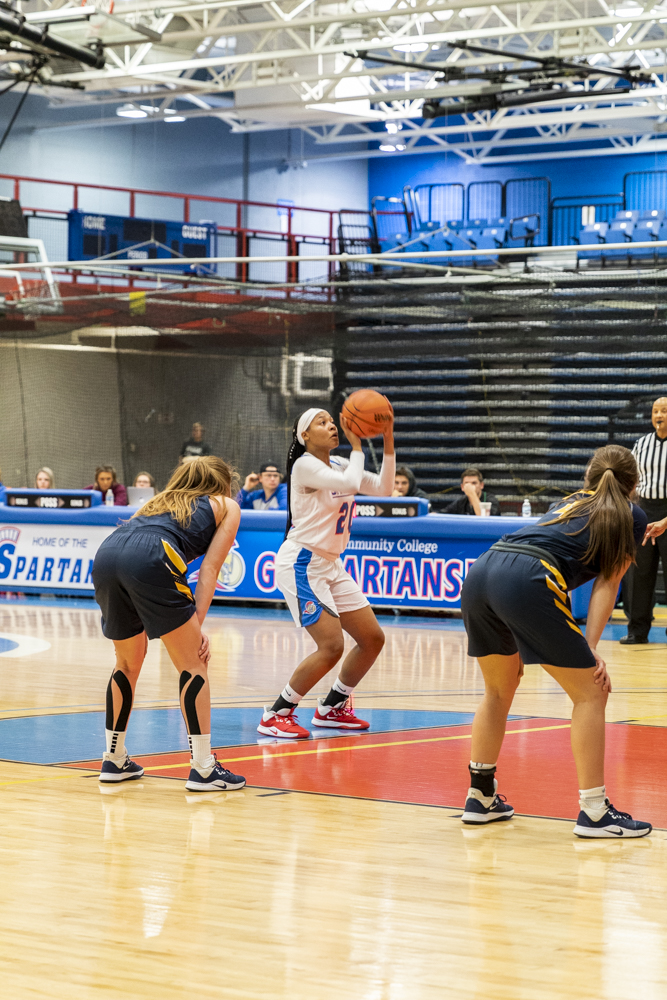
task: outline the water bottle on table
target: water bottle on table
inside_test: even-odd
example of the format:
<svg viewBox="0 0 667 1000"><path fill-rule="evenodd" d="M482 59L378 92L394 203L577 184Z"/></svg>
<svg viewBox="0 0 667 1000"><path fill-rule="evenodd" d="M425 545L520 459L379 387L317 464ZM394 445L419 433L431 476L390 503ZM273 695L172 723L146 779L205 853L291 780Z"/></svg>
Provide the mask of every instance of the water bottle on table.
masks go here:
<svg viewBox="0 0 667 1000"><path fill-rule="evenodd" d="M107 489L105 496L105 505L110 506L114 506L114 495L112 489Z"/></svg>
<svg viewBox="0 0 667 1000"><path fill-rule="evenodd" d="M525 498L522 505L521 514L522 517L529 517L532 515L532 511L531 504L528 498Z"/></svg>

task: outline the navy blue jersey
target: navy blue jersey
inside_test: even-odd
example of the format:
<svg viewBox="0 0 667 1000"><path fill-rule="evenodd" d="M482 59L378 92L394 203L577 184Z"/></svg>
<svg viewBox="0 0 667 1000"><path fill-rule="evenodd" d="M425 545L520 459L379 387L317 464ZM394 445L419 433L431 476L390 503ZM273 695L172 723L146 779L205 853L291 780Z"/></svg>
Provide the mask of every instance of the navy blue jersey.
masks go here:
<svg viewBox="0 0 667 1000"><path fill-rule="evenodd" d="M158 532L165 537L183 557L187 564L206 552L216 531L216 519L209 497L202 497L194 502L192 517L189 525L184 527L169 513L153 515L140 515L131 519L116 530L119 532Z"/></svg>
<svg viewBox="0 0 667 1000"><path fill-rule="evenodd" d="M502 541L532 544L552 553L570 590L574 589L594 578L601 572L597 559L585 564L583 561L589 542L588 518L583 515L557 524L545 524L564 510L566 506L575 500L583 497L586 493L580 492L557 502L538 522L503 537ZM633 532L636 543L641 543L647 523L647 516L639 506L631 504L633 519Z"/></svg>

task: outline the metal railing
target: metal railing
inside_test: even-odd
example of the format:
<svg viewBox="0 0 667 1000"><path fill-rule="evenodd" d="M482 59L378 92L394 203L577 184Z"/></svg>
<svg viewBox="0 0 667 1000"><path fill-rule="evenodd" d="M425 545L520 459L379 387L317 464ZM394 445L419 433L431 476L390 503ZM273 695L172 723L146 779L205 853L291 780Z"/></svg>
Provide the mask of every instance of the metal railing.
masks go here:
<svg viewBox="0 0 667 1000"><path fill-rule="evenodd" d="M321 246L330 255L336 253L338 240L334 218L338 213L328 209L208 195L32 177L0 173L0 181L8 182L12 197L21 203L24 212L33 228L32 236L37 228L59 223L67 225L67 214L70 209L104 211L108 214L154 218L169 217L169 209L165 205L162 216L156 209L156 201L169 198L168 204L180 203L179 210L183 222L191 222L195 207L214 206L228 216L225 220L211 219L217 225L219 237L234 240L234 257L254 257L253 249L260 241L282 244L285 253L276 255L276 264L284 260L287 264L285 278L289 282L299 281L299 273L312 255L306 248ZM234 277L241 282L253 281L251 269L246 262L238 262ZM273 229L267 224L266 210L275 210L280 220L280 229ZM100 196L117 201L111 208L99 209ZM335 265L329 261L327 276L332 276ZM97 204L90 204L90 193L97 195ZM249 217L254 214L260 215L255 225ZM63 240L54 234L59 244ZM37 192L29 189L37 185Z"/></svg>

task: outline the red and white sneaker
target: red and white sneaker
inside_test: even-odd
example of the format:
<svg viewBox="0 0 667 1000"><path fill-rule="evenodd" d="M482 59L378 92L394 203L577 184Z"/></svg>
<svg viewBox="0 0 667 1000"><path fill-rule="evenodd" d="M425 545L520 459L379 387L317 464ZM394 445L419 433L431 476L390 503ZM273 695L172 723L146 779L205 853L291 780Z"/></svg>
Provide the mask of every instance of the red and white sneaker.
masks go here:
<svg viewBox="0 0 667 1000"><path fill-rule="evenodd" d="M260 734L282 738L291 739L306 739L310 737L310 732L297 723L294 709L285 715L271 711L265 708L263 715L257 730Z"/></svg>
<svg viewBox="0 0 667 1000"><path fill-rule="evenodd" d="M370 727L370 723L355 716L347 700L343 705L336 708L322 705L323 699L318 699L318 706L312 720L312 725L322 727L351 729L358 730L365 730Z"/></svg>

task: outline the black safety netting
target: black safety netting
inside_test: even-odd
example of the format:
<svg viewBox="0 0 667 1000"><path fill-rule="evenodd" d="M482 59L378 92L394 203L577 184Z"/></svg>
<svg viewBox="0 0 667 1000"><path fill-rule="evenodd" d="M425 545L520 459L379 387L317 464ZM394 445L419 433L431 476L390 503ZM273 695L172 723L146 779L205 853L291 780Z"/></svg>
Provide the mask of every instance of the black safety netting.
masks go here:
<svg viewBox="0 0 667 1000"><path fill-rule="evenodd" d="M114 464L125 483L146 469L163 485L195 420L205 425L204 441L246 473L266 459L283 462L295 414L316 403L339 409L344 394L367 385L387 394L395 406L398 461L411 466L424 489L442 500L457 489L462 468L476 465L510 511L527 495L539 506L579 485L592 450L609 440L629 445L650 426L647 417L652 399L667 392L667 275L660 270L579 272L542 269L516 273L453 272L435 277L427 272L350 273L346 280L275 287L217 283L132 289L104 285L60 284L60 297L15 298L6 303L0 326L0 408L3 430L0 457L5 483L29 486L42 464L54 469L58 486L82 486L91 482L96 464Z"/></svg>

